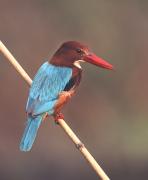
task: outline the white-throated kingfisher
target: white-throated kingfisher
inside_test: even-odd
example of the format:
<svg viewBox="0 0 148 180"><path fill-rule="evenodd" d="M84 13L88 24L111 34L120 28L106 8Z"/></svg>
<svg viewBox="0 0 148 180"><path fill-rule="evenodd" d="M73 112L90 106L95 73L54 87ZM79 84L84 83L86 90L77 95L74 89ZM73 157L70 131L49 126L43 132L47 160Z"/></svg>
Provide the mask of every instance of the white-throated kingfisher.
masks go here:
<svg viewBox="0 0 148 180"><path fill-rule="evenodd" d="M82 69L79 62L87 62L103 68L109 69L113 69L113 66L104 60L98 57L90 51L87 46L75 41L69 41L64 43L63 43L53 56L50 61L45 62L39 69L33 80L30 90L28 99L26 107L27 117L27 122L26 126L20 145L20 151L29 151L33 144L39 127L43 119L48 115L52 115L55 119L56 123L59 119L64 117L61 113L61 109L63 106L71 97L75 92L81 80Z"/></svg>

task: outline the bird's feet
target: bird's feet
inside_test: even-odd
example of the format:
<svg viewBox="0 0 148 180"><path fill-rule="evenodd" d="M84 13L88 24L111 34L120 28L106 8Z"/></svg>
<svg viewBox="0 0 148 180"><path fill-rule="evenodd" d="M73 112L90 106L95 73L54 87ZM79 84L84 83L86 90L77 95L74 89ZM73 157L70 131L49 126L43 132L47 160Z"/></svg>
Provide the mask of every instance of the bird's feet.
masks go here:
<svg viewBox="0 0 148 180"><path fill-rule="evenodd" d="M56 125L57 124L59 124L59 120L62 119L64 119L64 115L60 112L57 113L53 115Z"/></svg>

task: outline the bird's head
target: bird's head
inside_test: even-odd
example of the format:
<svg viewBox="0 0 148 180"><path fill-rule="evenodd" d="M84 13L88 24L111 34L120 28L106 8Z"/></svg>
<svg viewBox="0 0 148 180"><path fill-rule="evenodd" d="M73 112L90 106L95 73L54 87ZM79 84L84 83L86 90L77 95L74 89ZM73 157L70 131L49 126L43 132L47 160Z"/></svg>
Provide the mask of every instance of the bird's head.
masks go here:
<svg viewBox="0 0 148 180"><path fill-rule="evenodd" d="M50 61L51 64L58 66L74 67L81 68L80 63L81 62L87 62L96 65L96 66L108 69L113 69L113 66L101 58L97 56L93 53L91 52L87 46L75 41L69 41L64 43L60 46L60 47L55 53Z"/></svg>

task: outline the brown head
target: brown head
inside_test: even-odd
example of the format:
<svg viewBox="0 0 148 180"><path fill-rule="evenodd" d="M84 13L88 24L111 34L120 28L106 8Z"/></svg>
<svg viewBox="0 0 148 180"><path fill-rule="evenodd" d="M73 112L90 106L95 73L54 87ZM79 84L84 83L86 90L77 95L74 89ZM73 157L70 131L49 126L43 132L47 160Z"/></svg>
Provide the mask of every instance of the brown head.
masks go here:
<svg viewBox="0 0 148 180"><path fill-rule="evenodd" d="M91 52L87 46L80 43L80 42L73 41L70 41L63 43L60 47L55 53L50 61L51 64L58 66L62 66L74 68L73 67L81 68L80 63L81 61L90 63L96 65L96 66L108 69L113 69L113 66L104 60L98 57L93 53Z"/></svg>

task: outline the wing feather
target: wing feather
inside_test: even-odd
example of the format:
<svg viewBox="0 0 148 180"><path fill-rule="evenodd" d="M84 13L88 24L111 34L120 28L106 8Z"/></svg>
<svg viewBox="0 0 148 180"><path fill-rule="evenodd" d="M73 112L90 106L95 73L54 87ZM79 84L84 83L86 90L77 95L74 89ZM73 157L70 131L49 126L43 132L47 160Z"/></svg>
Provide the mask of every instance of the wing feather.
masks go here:
<svg viewBox="0 0 148 180"><path fill-rule="evenodd" d="M34 78L32 85L30 89L28 101L26 107L26 109L27 113L31 113L35 115L43 113L48 111L51 112L52 112L54 106L57 100L59 93L64 90L65 87L67 83L68 83L72 76L72 69L67 67L60 67L52 65L47 62L45 62L40 68Z"/></svg>

